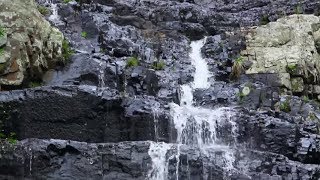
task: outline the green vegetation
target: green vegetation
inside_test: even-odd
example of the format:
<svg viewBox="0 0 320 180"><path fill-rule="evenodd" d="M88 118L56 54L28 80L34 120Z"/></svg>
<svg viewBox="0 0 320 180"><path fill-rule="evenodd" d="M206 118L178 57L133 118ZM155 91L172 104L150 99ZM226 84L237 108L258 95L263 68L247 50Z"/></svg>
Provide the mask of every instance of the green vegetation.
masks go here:
<svg viewBox="0 0 320 180"><path fill-rule="evenodd" d="M300 3L299 3L294 10L295 12L295 14L302 14L303 13L303 9Z"/></svg>
<svg viewBox="0 0 320 180"><path fill-rule="evenodd" d="M242 102L245 96L243 92L241 91L237 93L238 99L239 97L240 102Z"/></svg>
<svg viewBox="0 0 320 180"><path fill-rule="evenodd" d="M63 3L67 4L68 3L72 1L73 0L63 0Z"/></svg>
<svg viewBox="0 0 320 180"><path fill-rule="evenodd" d="M1 47L0 50L0 55L1 57L4 53L4 47Z"/></svg>
<svg viewBox="0 0 320 180"><path fill-rule="evenodd" d="M33 88L38 87L42 85L42 83L37 81L32 81L30 82L29 82L28 86L29 88Z"/></svg>
<svg viewBox="0 0 320 180"><path fill-rule="evenodd" d="M313 113L310 112L308 116L309 119L313 121L318 120L317 116Z"/></svg>
<svg viewBox="0 0 320 180"><path fill-rule="evenodd" d="M75 53L74 52L70 46L68 41L65 39L64 41L63 39L62 48L62 55L64 59L64 61L66 61L70 60L71 56Z"/></svg>
<svg viewBox="0 0 320 180"><path fill-rule="evenodd" d="M293 73L295 70L296 72L297 66L296 64L291 64L287 66L287 70L289 73Z"/></svg>
<svg viewBox="0 0 320 180"><path fill-rule="evenodd" d="M87 32L81 32L81 37L86 38L87 38Z"/></svg>
<svg viewBox="0 0 320 180"><path fill-rule="evenodd" d="M37 8L40 13L45 16L49 14L49 11L47 7L40 5L38 5Z"/></svg>
<svg viewBox="0 0 320 180"><path fill-rule="evenodd" d="M0 27L0 37L3 37L4 36L6 32L4 28L2 27Z"/></svg>
<svg viewBox="0 0 320 180"><path fill-rule="evenodd" d="M240 98L239 99L241 103L245 97L249 95L251 91L251 87L249 86L244 86L243 89L236 95Z"/></svg>
<svg viewBox="0 0 320 180"><path fill-rule="evenodd" d="M1 106L0 104L0 141L4 140L5 142L9 142L11 144L15 144L17 142L16 137L16 133L12 132L8 133L10 132L5 131L4 123L9 120L10 116L9 110L12 108L10 106L6 106L2 104Z"/></svg>
<svg viewBox="0 0 320 180"><path fill-rule="evenodd" d="M230 76L231 79L239 79L241 75L242 74L244 69L243 66L243 57L241 56L237 58L234 62L233 67L232 65L232 70Z"/></svg>
<svg viewBox="0 0 320 180"><path fill-rule="evenodd" d="M106 53L107 50L104 48L100 48L100 53L104 53L102 54Z"/></svg>
<svg viewBox="0 0 320 180"><path fill-rule="evenodd" d="M267 15L263 15L260 20L260 25L265 25L269 23L270 21Z"/></svg>
<svg viewBox="0 0 320 180"><path fill-rule="evenodd" d="M302 97L304 103L306 103L310 101L309 97L306 95Z"/></svg>
<svg viewBox="0 0 320 180"><path fill-rule="evenodd" d="M135 57L130 57L127 61L126 67L135 67L139 65L139 60Z"/></svg>
<svg viewBox="0 0 320 180"><path fill-rule="evenodd" d="M287 98L284 102L280 103L280 110L284 112L288 112L287 113L291 111L290 100L288 99Z"/></svg>
<svg viewBox="0 0 320 180"><path fill-rule="evenodd" d="M152 66L153 69L156 70L163 70L165 67L165 62L164 61L160 61L158 62L154 62Z"/></svg>

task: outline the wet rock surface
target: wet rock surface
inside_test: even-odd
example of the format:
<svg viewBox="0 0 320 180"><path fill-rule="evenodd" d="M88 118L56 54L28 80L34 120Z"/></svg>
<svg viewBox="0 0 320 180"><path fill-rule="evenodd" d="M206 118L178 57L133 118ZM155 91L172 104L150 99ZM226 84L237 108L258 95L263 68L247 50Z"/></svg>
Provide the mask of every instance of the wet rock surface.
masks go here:
<svg viewBox="0 0 320 180"><path fill-rule="evenodd" d="M281 78L271 72L242 75L239 80L229 79L233 64L243 50L249 47L245 38L252 26L264 24L300 10L307 14L318 14L320 7L319 1L306 0L301 2L280 0L274 1L212 1L148 0L134 1L124 0L110 1L102 0L71 2L37 0L37 2L53 11L45 17L61 31L70 42L75 51L69 64L47 72L42 79L47 86L29 89L1 92L0 97L1 105L0 110L1 122L0 126L7 137L14 131L19 141L15 146L2 141L0 160L0 177L4 179L130 179L150 179L153 162L150 156L150 147L153 143L161 141L170 143L168 152L164 154L168 161L168 179L320 179L320 171L319 106L313 99L319 94L316 83L302 91L301 79L290 79L291 74L295 77L300 77L298 70ZM213 162L207 155L195 147L175 145L177 134L171 116L168 103L173 102L179 103L180 85L192 82L194 69L191 64L189 54L191 41L208 36L202 50L212 76L210 89L194 91L194 100L196 105L208 108L227 107L234 108L237 113L233 118L237 125L237 140L230 138L231 125L220 123L217 129L218 137L226 137L225 143L230 143L234 154L234 169L226 172L222 158L225 151L211 152L217 157ZM315 52L318 51L319 30L313 30ZM255 64L246 61L243 66L247 70ZM301 93L306 90L317 93L306 96ZM298 18L294 15L286 18ZM304 15L300 17L312 17Z"/></svg>

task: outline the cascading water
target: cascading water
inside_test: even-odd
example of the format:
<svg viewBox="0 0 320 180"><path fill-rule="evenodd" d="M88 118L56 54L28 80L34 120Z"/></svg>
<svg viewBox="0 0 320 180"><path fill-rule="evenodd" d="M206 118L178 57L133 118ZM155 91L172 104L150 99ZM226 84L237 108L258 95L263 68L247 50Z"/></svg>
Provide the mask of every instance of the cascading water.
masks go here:
<svg viewBox="0 0 320 180"><path fill-rule="evenodd" d="M197 107L193 105L193 91L196 89L206 89L210 87L209 79L211 75L206 62L201 55L201 49L207 39L204 39L192 42L190 56L192 64L195 68L194 79L193 83L182 85L180 88L181 94L180 101L180 105L174 103L170 103L171 115L177 131L177 137L176 144L157 143L159 144L152 143L149 150L149 154L152 159L153 165L152 169L149 173L149 179L160 180L166 180L166 175L162 173L167 173L169 160L165 158L168 150L174 146L176 147L177 167L179 165L180 147L182 146L186 146L197 149L204 156L209 159L210 162L214 162L224 169L225 173L225 176L234 169L233 164L235 160L234 154L231 148L223 143L223 139L218 137L217 129L225 124L229 124L231 127L231 136L235 142L237 129L236 127L236 123L232 120L233 110L229 108L224 108L210 109L202 107ZM176 179L179 179L179 167L176 168ZM223 154L218 158L216 158L216 153Z"/></svg>
<svg viewBox="0 0 320 180"><path fill-rule="evenodd" d="M58 12L58 6L57 4L52 2L52 0L47 0L46 3L47 4L51 5L50 6L50 8L52 12L50 16L47 18L56 26L60 26L58 25L64 24L61 20L59 15Z"/></svg>

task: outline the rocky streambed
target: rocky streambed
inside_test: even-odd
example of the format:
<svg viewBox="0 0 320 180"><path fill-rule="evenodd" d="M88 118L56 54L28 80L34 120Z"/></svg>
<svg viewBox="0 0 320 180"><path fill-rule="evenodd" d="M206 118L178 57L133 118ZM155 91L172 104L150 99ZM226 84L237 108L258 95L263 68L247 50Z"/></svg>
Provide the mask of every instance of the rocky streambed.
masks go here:
<svg viewBox="0 0 320 180"><path fill-rule="evenodd" d="M0 26L4 33L0 38L0 47L4 52L0 57L1 70L0 115L1 140L0 157L0 179L86 179L125 180L134 179L167 180L264 179L320 179L320 147L319 122L320 114L318 98L320 50L320 2L315 0L294 1L280 0L223 1L171 0L82 0L78 1L42 0L16 0L12 2L0 1ZM18 32L13 30L27 25L31 26Z"/></svg>

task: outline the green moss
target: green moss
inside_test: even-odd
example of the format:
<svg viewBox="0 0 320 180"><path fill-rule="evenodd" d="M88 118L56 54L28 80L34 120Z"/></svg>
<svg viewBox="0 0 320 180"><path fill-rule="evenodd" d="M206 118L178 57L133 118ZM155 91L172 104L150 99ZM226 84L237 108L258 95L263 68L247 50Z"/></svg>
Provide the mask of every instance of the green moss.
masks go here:
<svg viewBox="0 0 320 180"><path fill-rule="evenodd" d="M139 65L139 60L135 57L130 57L127 61L126 67L134 67Z"/></svg>
<svg viewBox="0 0 320 180"><path fill-rule="evenodd" d="M288 112L287 113L291 111L290 101L291 100L287 99L285 101L280 104L280 110L284 112Z"/></svg>
<svg viewBox="0 0 320 180"><path fill-rule="evenodd" d="M87 38L87 32L81 32L81 37L86 38Z"/></svg>
<svg viewBox="0 0 320 180"><path fill-rule="evenodd" d="M260 20L260 25L265 25L269 23L270 21L267 15L263 15Z"/></svg>
<svg viewBox="0 0 320 180"><path fill-rule="evenodd" d="M71 57L74 53L74 52L70 46L68 41L67 40L63 40L62 47L62 55L64 59L64 61L69 61Z"/></svg>
<svg viewBox="0 0 320 180"><path fill-rule="evenodd" d="M156 70L163 70L165 68L165 64L164 61L159 61L161 62L154 62L152 68Z"/></svg>
<svg viewBox="0 0 320 180"><path fill-rule="evenodd" d="M49 14L49 11L47 7L40 5L38 5L37 8L40 13L45 16Z"/></svg>

